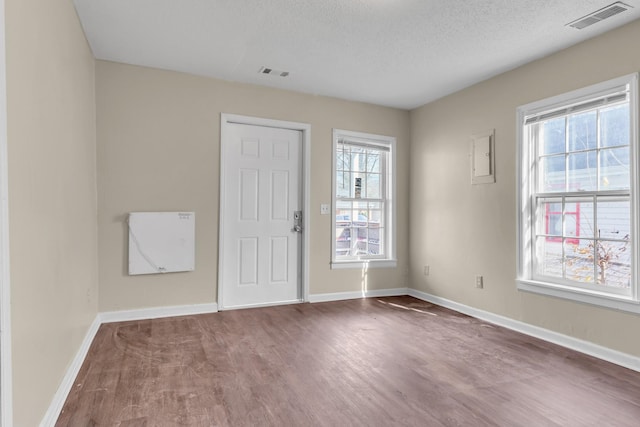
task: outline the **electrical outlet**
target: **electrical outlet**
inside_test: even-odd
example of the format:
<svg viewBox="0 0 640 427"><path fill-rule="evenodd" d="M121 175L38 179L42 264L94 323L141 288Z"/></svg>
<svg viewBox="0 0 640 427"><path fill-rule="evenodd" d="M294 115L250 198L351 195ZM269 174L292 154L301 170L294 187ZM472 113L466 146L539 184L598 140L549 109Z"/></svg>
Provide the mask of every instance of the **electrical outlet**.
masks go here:
<svg viewBox="0 0 640 427"><path fill-rule="evenodd" d="M479 275L477 275L476 278L476 288L483 289L483 276Z"/></svg>
<svg viewBox="0 0 640 427"><path fill-rule="evenodd" d="M424 275L427 276L429 275L430 271L430 267L429 265L425 265L424 268Z"/></svg>

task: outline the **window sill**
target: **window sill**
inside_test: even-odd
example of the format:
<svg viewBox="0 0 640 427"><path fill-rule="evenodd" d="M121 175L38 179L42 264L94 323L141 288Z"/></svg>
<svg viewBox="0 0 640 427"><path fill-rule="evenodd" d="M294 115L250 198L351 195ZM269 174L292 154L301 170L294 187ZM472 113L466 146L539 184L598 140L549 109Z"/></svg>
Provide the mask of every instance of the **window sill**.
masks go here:
<svg viewBox="0 0 640 427"><path fill-rule="evenodd" d="M395 268L397 265L397 260L382 259L378 260L359 260L337 261L331 261L331 269L358 269L381 268Z"/></svg>
<svg viewBox="0 0 640 427"><path fill-rule="evenodd" d="M525 279L516 279L519 290L571 300L577 302L589 304L634 313L640 313L640 301L636 300L631 297L600 293L593 291L584 291L544 282Z"/></svg>

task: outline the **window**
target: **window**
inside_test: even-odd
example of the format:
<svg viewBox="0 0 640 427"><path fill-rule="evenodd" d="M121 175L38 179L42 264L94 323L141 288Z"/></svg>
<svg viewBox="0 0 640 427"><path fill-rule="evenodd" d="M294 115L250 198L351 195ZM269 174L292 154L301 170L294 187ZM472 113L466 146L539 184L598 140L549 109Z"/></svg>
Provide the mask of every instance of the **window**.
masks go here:
<svg viewBox="0 0 640 427"><path fill-rule="evenodd" d="M518 233L518 287L522 289L640 313L637 282L638 204L637 78L634 74L559 96L518 107L519 206Z"/></svg>
<svg viewBox="0 0 640 427"><path fill-rule="evenodd" d="M395 222L393 194L394 172L395 138L334 129L333 134L333 196L332 243L332 268L350 267L361 268L365 262L369 266L395 266Z"/></svg>

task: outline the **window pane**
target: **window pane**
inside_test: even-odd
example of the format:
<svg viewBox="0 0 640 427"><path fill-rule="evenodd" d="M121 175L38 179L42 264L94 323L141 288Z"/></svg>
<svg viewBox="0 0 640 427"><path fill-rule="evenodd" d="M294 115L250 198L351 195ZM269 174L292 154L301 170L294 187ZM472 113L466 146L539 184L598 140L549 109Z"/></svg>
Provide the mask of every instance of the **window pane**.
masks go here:
<svg viewBox="0 0 640 427"><path fill-rule="evenodd" d="M350 156L348 150L346 153L343 149L338 149L336 155L336 169L339 171L345 170L349 170L350 168Z"/></svg>
<svg viewBox="0 0 640 427"><path fill-rule="evenodd" d="M562 263L562 242L558 240L546 238L541 236L536 238L536 261L535 259L536 274L546 276L561 278L563 274Z"/></svg>
<svg viewBox="0 0 640 427"><path fill-rule="evenodd" d="M570 238L579 236L577 217L575 213L571 213L567 212L564 216L564 236Z"/></svg>
<svg viewBox="0 0 640 427"><path fill-rule="evenodd" d="M380 227L384 225L382 221L382 214L380 210L373 210L369 211L369 226L372 227L376 228Z"/></svg>
<svg viewBox="0 0 640 427"><path fill-rule="evenodd" d="M351 215L352 222L353 226L358 227L366 227L368 222L368 202L353 202L353 209Z"/></svg>
<svg viewBox="0 0 640 427"><path fill-rule="evenodd" d="M339 149L337 149L336 154L336 170L343 170L344 168L344 154L343 150Z"/></svg>
<svg viewBox="0 0 640 427"><path fill-rule="evenodd" d="M360 150L359 151L361 152L355 153L355 151L352 155L352 170L361 172L365 172L366 170L366 154Z"/></svg>
<svg viewBox="0 0 640 427"><path fill-rule="evenodd" d="M624 145L628 145L630 140L629 135L630 123L629 125L630 116L628 103L600 110L600 117L601 147L607 147Z"/></svg>
<svg viewBox="0 0 640 427"><path fill-rule="evenodd" d="M568 150L571 151L587 150L596 148L597 140L596 134L597 124L597 113L594 111L569 116L568 121Z"/></svg>
<svg viewBox="0 0 640 427"><path fill-rule="evenodd" d="M538 218L536 232L537 235L548 235L560 237L562 236L562 203L561 199L540 199L538 202L538 207L536 217Z"/></svg>
<svg viewBox="0 0 640 427"><path fill-rule="evenodd" d="M386 256L385 249L385 232L383 227L376 230L377 234L377 243L371 243L371 253L380 256Z"/></svg>
<svg viewBox="0 0 640 427"><path fill-rule="evenodd" d="M380 245L381 241L382 231L376 224L370 223L368 230L368 251L370 255L383 255L382 248Z"/></svg>
<svg viewBox="0 0 640 427"><path fill-rule="evenodd" d="M552 192L565 191L565 158L564 154L559 156L554 156L540 158L538 190L542 192Z"/></svg>
<svg viewBox="0 0 640 427"><path fill-rule="evenodd" d="M350 239L351 229L349 228L342 228L336 227L336 256L342 256L349 255L351 247L351 237Z"/></svg>
<svg viewBox="0 0 640 427"><path fill-rule="evenodd" d="M630 201L625 199L611 200L607 200L611 198L599 197L597 205L597 213L598 237L604 239L628 239L631 231L630 208Z"/></svg>
<svg viewBox="0 0 640 427"><path fill-rule="evenodd" d="M350 226L351 222L351 212L352 206L351 202L343 202L339 201L336 205L336 226L337 228Z"/></svg>
<svg viewBox="0 0 640 427"><path fill-rule="evenodd" d="M623 147L612 149L602 149L600 155L600 190L611 190L630 189L629 160L629 147Z"/></svg>
<svg viewBox="0 0 640 427"><path fill-rule="evenodd" d="M367 176L367 183L366 188L367 186L366 198L381 198L381 184L380 180L381 174L368 173Z"/></svg>
<svg viewBox="0 0 640 427"><path fill-rule="evenodd" d="M355 255L368 255L368 228L364 227L353 228L355 237L356 235L356 241L352 242L352 246L355 250Z"/></svg>
<svg viewBox="0 0 640 427"><path fill-rule="evenodd" d="M568 179L567 186L569 191L588 191L597 189L597 171L596 152L594 151L571 154L568 157Z"/></svg>
<svg viewBox="0 0 640 427"><path fill-rule="evenodd" d="M351 190L351 173L342 171L336 171L336 194L338 198L351 198L350 188Z"/></svg>
<svg viewBox="0 0 640 427"><path fill-rule="evenodd" d="M365 173L354 172L352 173L353 179L351 189L351 197L354 198L359 199L365 196L366 192L366 186Z"/></svg>
<svg viewBox="0 0 640 427"><path fill-rule="evenodd" d="M629 242L598 241L597 246L598 264L597 262L598 279L598 283L609 287L624 288L629 288L631 280L631 262L629 246Z"/></svg>
<svg viewBox="0 0 640 427"><path fill-rule="evenodd" d="M350 235L351 215L352 203L345 201L336 201L336 229L335 233L336 239L336 256L342 256L349 255L350 251L350 241L351 243Z"/></svg>
<svg viewBox="0 0 640 427"><path fill-rule="evenodd" d="M576 198L572 197L566 199L565 204L566 237L594 238L594 207L592 198Z"/></svg>
<svg viewBox="0 0 640 427"><path fill-rule="evenodd" d="M362 213L358 211L354 210L353 213L352 218L352 225L355 227L366 227L368 223L368 220L366 216Z"/></svg>
<svg viewBox="0 0 640 427"><path fill-rule="evenodd" d="M540 151L542 155L565 153L565 118L563 117L547 121L542 124L542 137Z"/></svg>
<svg viewBox="0 0 640 427"><path fill-rule="evenodd" d="M354 209L360 210L362 214L365 216L368 209L369 204L365 201L354 201L353 204Z"/></svg>
<svg viewBox="0 0 640 427"><path fill-rule="evenodd" d="M378 151L370 151L372 150L368 151L367 164L367 170L368 172L379 173L380 171L380 155Z"/></svg>
<svg viewBox="0 0 640 427"><path fill-rule="evenodd" d="M351 209L352 203L353 202L347 201L337 201L336 204L336 208L339 209Z"/></svg>
<svg viewBox="0 0 640 427"><path fill-rule="evenodd" d="M572 238L564 241L565 263L565 275L567 279L574 281L585 283L593 283L595 274L594 253L594 243L592 240L582 239L576 241Z"/></svg>

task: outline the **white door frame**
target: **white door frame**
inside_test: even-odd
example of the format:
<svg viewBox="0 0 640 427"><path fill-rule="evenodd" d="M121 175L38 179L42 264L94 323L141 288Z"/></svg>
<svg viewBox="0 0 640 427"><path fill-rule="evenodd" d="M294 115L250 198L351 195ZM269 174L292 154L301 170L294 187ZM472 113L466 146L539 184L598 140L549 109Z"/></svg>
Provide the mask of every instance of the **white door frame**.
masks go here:
<svg viewBox="0 0 640 427"><path fill-rule="evenodd" d="M233 124L242 124L296 130L302 132L302 183L303 229L301 245L301 288L302 301L309 302L309 243L310 221L310 153L311 128L309 124L222 113L220 128L221 132L220 139L220 182L219 215L218 273L217 296L217 302L219 309L224 310L224 290L222 284L223 279L221 266L224 265L224 253L223 249L224 233L224 215L225 185L225 145L228 139L228 125Z"/></svg>
<svg viewBox="0 0 640 427"><path fill-rule="evenodd" d="M8 172L7 149L7 103L5 29L5 0L0 0L0 21L2 30L0 32L0 426L8 427L13 425L11 343L10 285L9 264L9 235L8 206Z"/></svg>

